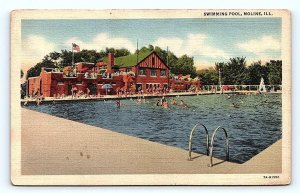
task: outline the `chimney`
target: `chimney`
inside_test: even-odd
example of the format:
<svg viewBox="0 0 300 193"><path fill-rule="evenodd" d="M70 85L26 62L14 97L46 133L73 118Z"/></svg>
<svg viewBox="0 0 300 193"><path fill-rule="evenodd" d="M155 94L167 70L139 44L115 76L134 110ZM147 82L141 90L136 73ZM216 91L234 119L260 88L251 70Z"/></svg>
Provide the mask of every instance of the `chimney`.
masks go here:
<svg viewBox="0 0 300 193"><path fill-rule="evenodd" d="M114 53L108 53L108 59L107 72L110 73L112 72L112 68L114 65Z"/></svg>

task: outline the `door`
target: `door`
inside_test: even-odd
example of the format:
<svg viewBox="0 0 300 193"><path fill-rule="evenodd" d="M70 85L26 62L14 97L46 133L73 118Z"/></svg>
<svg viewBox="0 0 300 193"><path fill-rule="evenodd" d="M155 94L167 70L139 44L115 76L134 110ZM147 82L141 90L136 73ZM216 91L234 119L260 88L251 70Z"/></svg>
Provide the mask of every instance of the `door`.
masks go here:
<svg viewBox="0 0 300 193"><path fill-rule="evenodd" d="M96 84L89 83L87 86L90 91L90 95L96 95L97 91L97 87Z"/></svg>
<svg viewBox="0 0 300 193"><path fill-rule="evenodd" d="M68 85L68 95L72 95L72 85Z"/></svg>

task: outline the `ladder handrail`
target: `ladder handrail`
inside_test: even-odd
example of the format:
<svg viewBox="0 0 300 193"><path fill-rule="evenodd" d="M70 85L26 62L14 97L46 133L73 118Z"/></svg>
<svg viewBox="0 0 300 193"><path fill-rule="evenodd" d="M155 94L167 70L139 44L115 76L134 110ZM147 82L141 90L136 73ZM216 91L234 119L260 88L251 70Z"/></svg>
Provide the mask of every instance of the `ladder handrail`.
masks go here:
<svg viewBox="0 0 300 193"><path fill-rule="evenodd" d="M190 161L192 160L191 156L192 148L192 139L195 131L198 125L202 126L204 128L206 135L206 143L207 157L209 154L209 136L207 128L205 127L206 126L200 123L197 123L192 129L190 133L189 142L189 156L188 160Z"/></svg>
<svg viewBox="0 0 300 193"><path fill-rule="evenodd" d="M224 130L224 128L220 126L216 128L213 133L211 140L210 149L209 147L210 164L207 166L212 167L213 167L213 160L212 162L213 156L212 158L213 154L213 150L214 140L216 134L219 129L222 129L224 131L226 139L226 161L229 161L229 143L228 134L226 130L225 128Z"/></svg>

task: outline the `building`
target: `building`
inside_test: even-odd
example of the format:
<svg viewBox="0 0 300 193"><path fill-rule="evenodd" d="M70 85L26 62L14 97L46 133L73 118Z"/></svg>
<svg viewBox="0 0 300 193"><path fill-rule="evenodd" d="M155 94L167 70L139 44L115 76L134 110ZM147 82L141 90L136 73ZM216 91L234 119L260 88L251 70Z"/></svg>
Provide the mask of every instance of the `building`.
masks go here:
<svg viewBox="0 0 300 193"><path fill-rule="evenodd" d="M163 61L155 51L146 51L135 54L115 58L113 53L109 53L107 57L95 64L94 63L82 62L76 63L74 67L70 66L65 67L62 71L57 69L51 69L43 68L40 75L41 76L28 78L27 96L42 95L45 97L57 97L71 95L78 92L96 96L107 94L115 94L121 90L129 94L140 92L146 93L177 91L200 90L200 81L192 79L187 76L171 77L169 66Z"/></svg>
<svg viewBox="0 0 300 193"><path fill-rule="evenodd" d="M125 72L134 74L134 82L131 83L134 85L126 85L124 86L134 87L137 92L141 90L146 93L148 89L149 90L169 88L169 81L170 69L165 63L158 55L156 52L145 51L138 54L134 54L126 56L116 58L113 68L114 72Z"/></svg>

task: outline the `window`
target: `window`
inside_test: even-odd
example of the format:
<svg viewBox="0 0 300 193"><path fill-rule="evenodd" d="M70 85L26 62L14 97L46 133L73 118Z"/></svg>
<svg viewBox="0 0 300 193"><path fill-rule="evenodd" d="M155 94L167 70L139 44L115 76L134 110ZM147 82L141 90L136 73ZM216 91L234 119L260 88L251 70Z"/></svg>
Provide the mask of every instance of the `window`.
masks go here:
<svg viewBox="0 0 300 193"><path fill-rule="evenodd" d="M150 69L150 76L157 76L157 70L155 69Z"/></svg>
<svg viewBox="0 0 300 193"><path fill-rule="evenodd" d="M139 68L139 75L146 75L146 68Z"/></svg>
<svg viewBox="0 0 300 193"><path fill-rule="evenodd" d="M166 76L166 70L161 70L160 72L160 76Z"/></svg>

